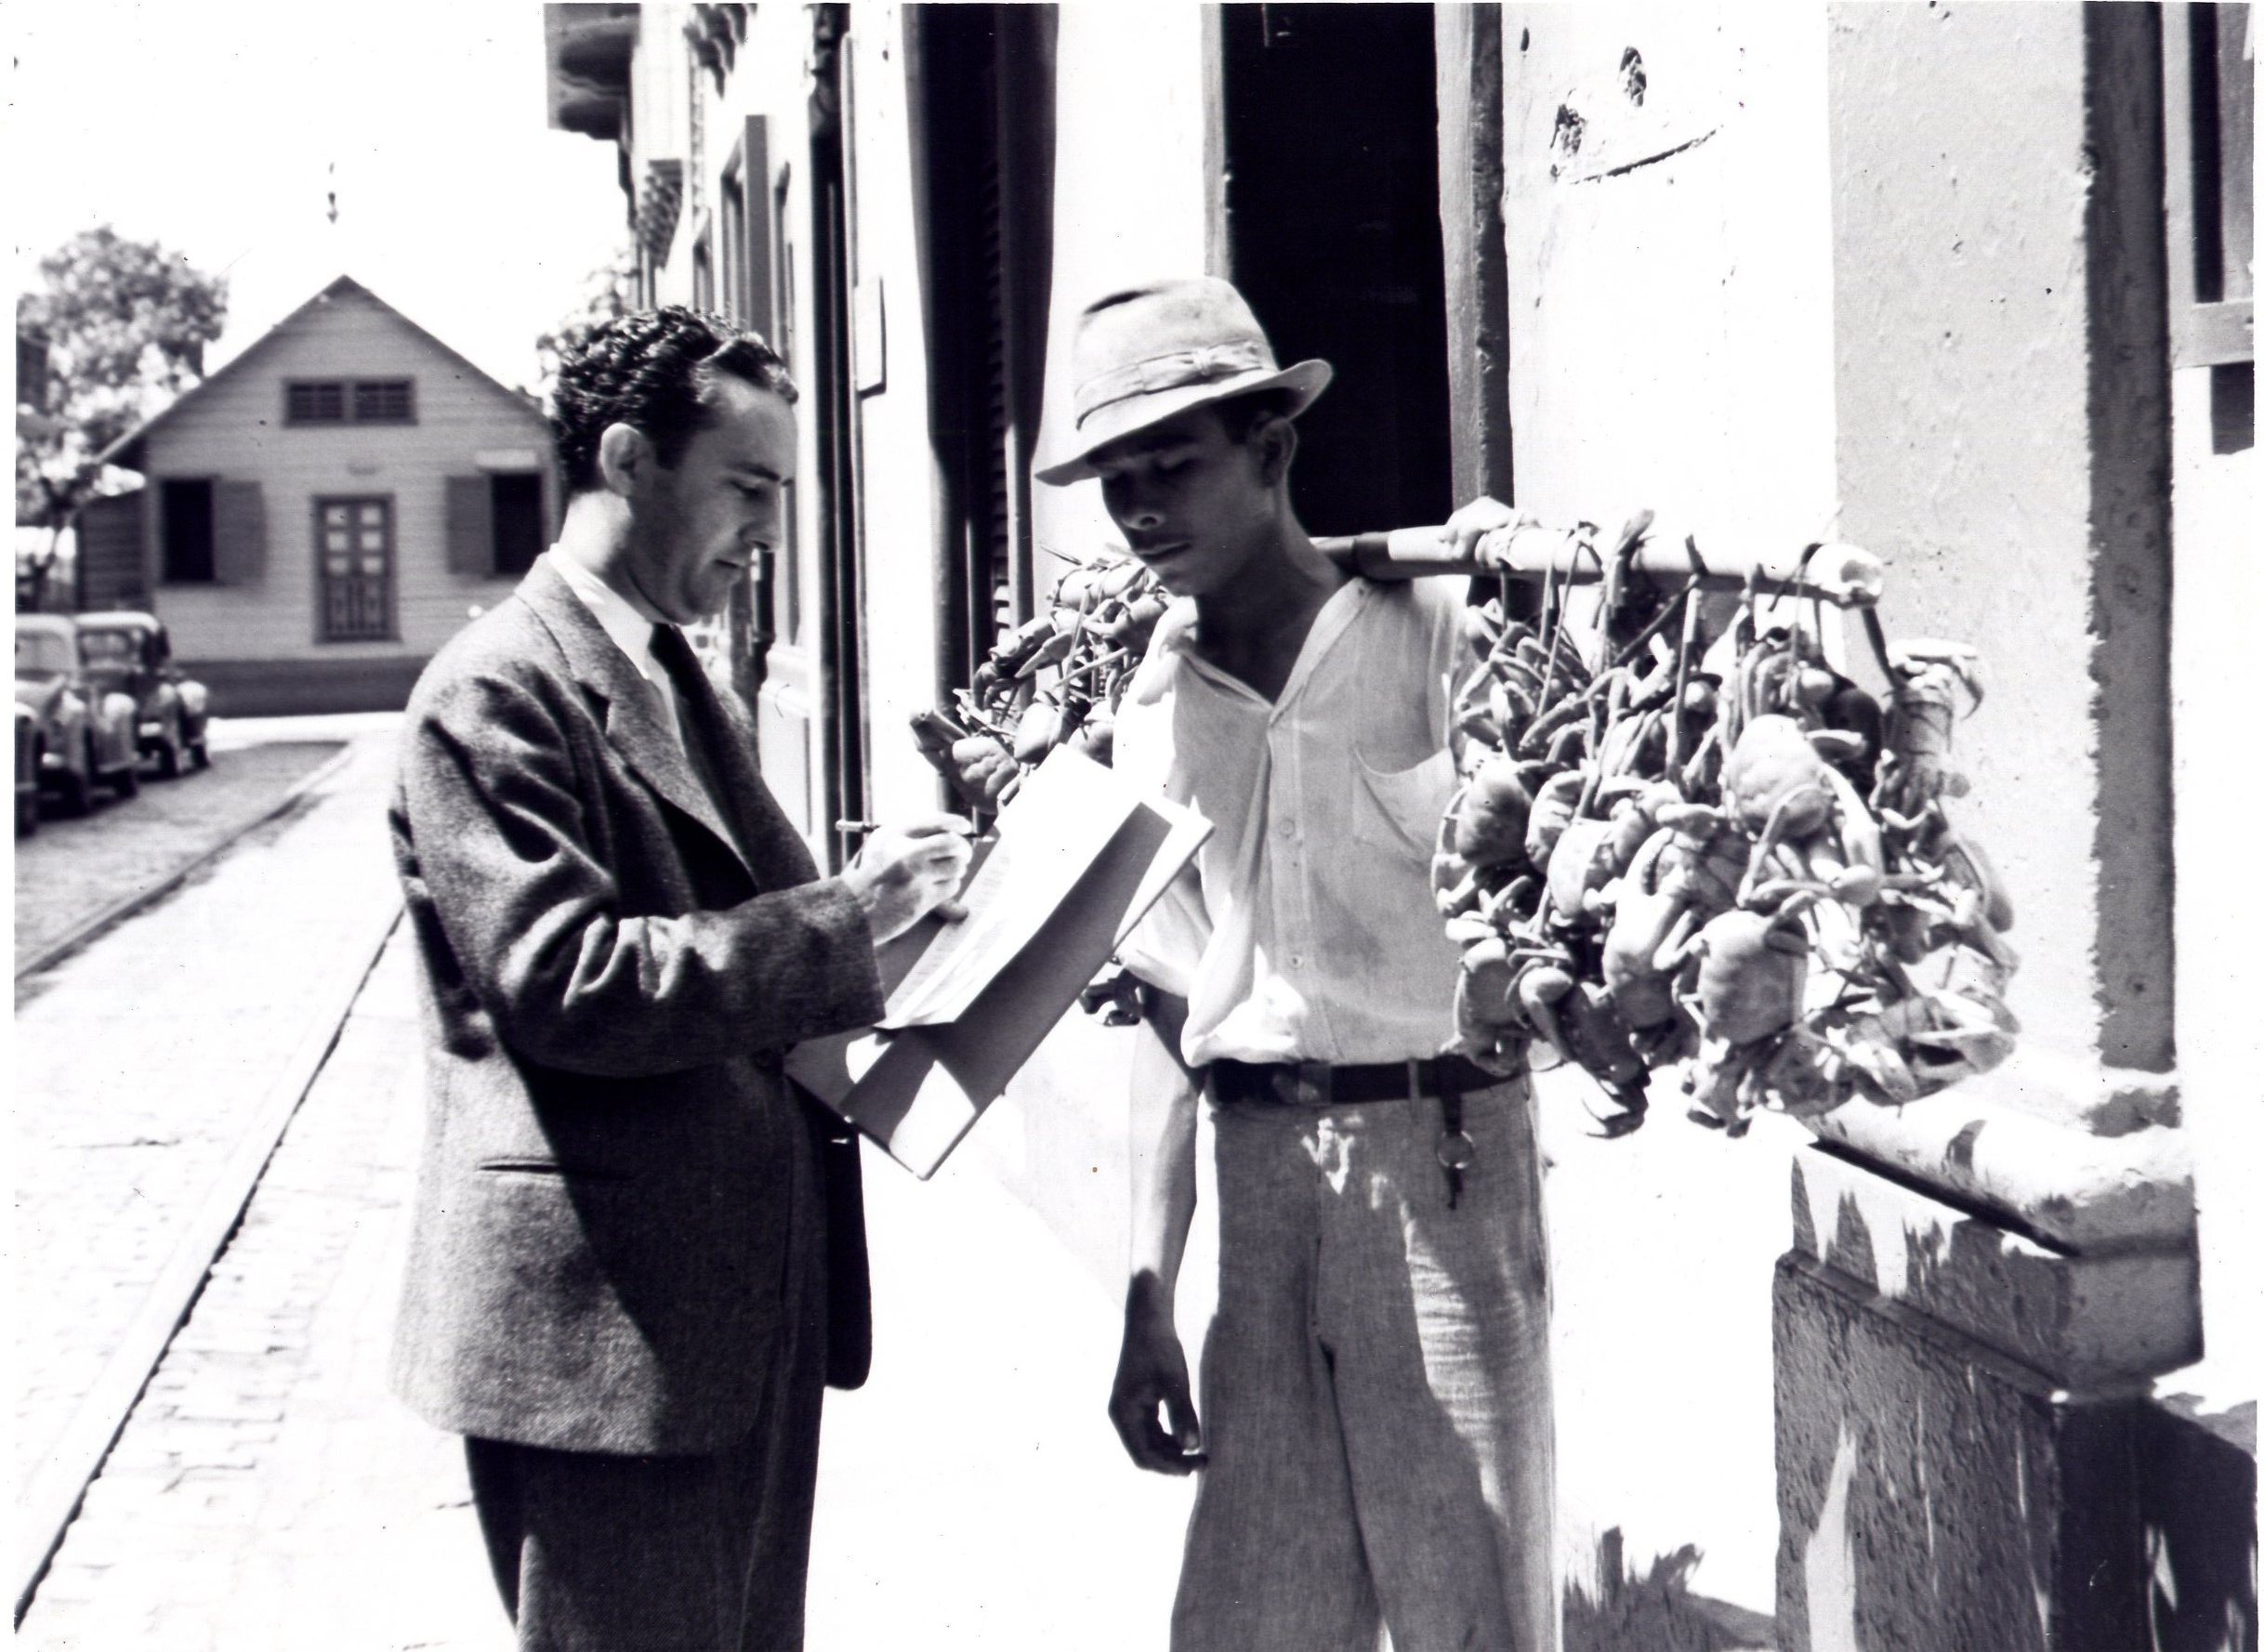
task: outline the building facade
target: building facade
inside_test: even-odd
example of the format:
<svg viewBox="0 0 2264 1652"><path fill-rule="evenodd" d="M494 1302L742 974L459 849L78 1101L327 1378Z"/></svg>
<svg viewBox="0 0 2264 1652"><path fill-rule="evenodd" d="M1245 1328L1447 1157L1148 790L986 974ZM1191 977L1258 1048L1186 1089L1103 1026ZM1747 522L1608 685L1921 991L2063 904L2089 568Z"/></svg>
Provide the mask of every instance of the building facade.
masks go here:
<svg viewBox="0 0 2264 1652"><path fill-rule="evenodd" d="M1316 534L1430 522L1482 490L1552 521L1615 521L1644 505L1757 542L1852 541L1886 558L1889 631L1969 641L1988 662L1987 709L1957 733L1977 786L1963 819L1994 852L2020 911L2021 1053L2001 1071L1923 1104L1720 1139L1663 1118L1625 1143L1551 1138L1567 1641L1596 1640L1626 1562L1703 1549L1693 1591L1773 1619L1778 1646L2254 1645L2253 1389L2229 1374L2257 1344L2250 1274L2257 1042L2220 959L2259 917L2232 838L2228 702L2204 687L2223 667L2254 523L2250 16L2245 7L549 6L551 122L616 145L644 300L726 308L780 345L806 392L793 531L715 642L758 706L764 771L823 859L841 854L831 822L932 806L939 793L903 721L967 682L999 623L1027 616L1060 570L1114 542L1094 486L1033 487L1031 462L1069 401L1066 341L1085 303L1128 281L1212 271L1244 286L1283 357L1328 356L1339 378L1304 423L1296 497ZM964 1149L1033 1206L1113 1291L1122 1250L1121 1032L1073 1018Z"/></svg>
<svg viewBox="0 0 2264 1652"><path fill-rule="evenodd" d="M341 277L112 450L108 462L144 475L141 490L92 502L79 519L81 607L152 609L169 626L183 666L208 685L222 715L399 708L431 654L475 613L507 595L555 531L559 513L546 423L533 400L497 383L354 281Z"/></svg>

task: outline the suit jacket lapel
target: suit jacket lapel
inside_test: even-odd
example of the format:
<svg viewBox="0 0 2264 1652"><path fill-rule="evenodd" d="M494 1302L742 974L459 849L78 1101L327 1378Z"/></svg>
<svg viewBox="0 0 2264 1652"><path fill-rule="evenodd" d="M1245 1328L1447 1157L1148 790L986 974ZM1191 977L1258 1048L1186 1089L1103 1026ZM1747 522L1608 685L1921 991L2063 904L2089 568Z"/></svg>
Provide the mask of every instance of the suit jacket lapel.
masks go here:
<svg viewBox="0 0 2264 1652"><path fill-rule="evenodd" d="M640 675L581 600L548 565L546 557L537 561L518 590L558 641L577 681L605 703L605 738L624 760L647 784L678 809L700 823L735 858L758 887L762 886L737 835L723 820L707 791L695 775L655 696L661 691Z"/></svg>
<svg viewBox="0 0 2264 1652"><path fill-rule="evenodd" d="M779 806L758 770L752 734L709 686L705 697L717 736L707 742L712 760L719 768L719 780L731 795L734 816L751 860L773 872L779 887L811 882L820 874L807 845Z"/></svg>

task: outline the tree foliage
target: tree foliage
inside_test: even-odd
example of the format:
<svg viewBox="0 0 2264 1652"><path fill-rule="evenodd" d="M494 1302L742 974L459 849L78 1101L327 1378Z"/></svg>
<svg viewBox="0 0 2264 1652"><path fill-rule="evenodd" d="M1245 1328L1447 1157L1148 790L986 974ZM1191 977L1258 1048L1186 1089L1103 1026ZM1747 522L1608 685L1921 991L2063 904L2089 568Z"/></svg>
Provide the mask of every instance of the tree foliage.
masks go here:
<svg viewBox="0 0 2264 1652"><path fill-rule="evenodd" d="M39 263L41 288L18 300L18 331L44 340L49 372L42 406L39 387L20 385L16 458L18 519L60 529L103 487L99 455L201 379L204 350L222 331L227 312L226 280L204 274L156 243L129 240L107 226L82 232Z"/></svg>
<svg viewBox="0 0 2264 1652"><path fill-rule="evenodd" d="M629 312L638 274L634 250L625 246L585 278L582 294L573 309L537 338L535 346L539 368L538 393L546 396L564 356L580 345L598 325Z"/></svg>

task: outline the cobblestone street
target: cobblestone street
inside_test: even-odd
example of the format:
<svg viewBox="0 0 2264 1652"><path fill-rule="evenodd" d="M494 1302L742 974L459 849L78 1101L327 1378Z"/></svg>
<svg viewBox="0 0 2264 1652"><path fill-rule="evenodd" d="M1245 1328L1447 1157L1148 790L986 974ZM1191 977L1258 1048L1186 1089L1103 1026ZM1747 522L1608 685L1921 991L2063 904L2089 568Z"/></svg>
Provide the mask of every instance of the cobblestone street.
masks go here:
<svg viewBox="0 0 2264 1652"><path fill-rule="evenodd" d="M399 904L385 857L378 801L389 768L389 739L371 735L271 843L257 834L203 877L44 975L19 983L14 1060L18 1366L14 1468L28 1482L62 1439L191 1231L220 1173L259 1123L295 1101Z"/></svg>
<svg viewBox="0 0 2264 1652"><path fill-rule="evenodd" d="M295 795L340 749L335 742L282 741L238 747L215 765L171 780L151 779L136 798L110 803L85 819L49 819L35 837L16 839L14 889L15 956L19 970L119 902L143 896L241 834L248 824L295 803ZM275 831L283 822L272 819L264 830Z"/></svg>
<svg viewBox="0 0 2264 1652"><path fill-rule="evenodd" d="M482 1564L454 1444L387 1400L384 1364L419 1124L415 1025L407 952L397 932L263 1180L240 1228L93 1486L22 1628L27 1644L61 1652L112 1648L496 1647L510 1643Z"/></svg>

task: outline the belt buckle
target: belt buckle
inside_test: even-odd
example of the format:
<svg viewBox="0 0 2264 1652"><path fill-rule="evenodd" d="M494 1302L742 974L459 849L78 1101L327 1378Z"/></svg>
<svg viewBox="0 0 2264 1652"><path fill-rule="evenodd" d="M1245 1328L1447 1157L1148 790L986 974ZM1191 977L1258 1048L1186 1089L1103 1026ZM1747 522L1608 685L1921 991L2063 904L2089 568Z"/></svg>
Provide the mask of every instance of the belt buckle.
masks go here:
<svg viewBox="0 0 2264 1652"><path fill-rule="evenodd" d="M1333 1073L1331 1066L1325 1062L1301 1061L1294 1064L1290 1085L1292 1098L1302 1105L1320 1107L1329 1106L1333 1099Z"/></svg>

